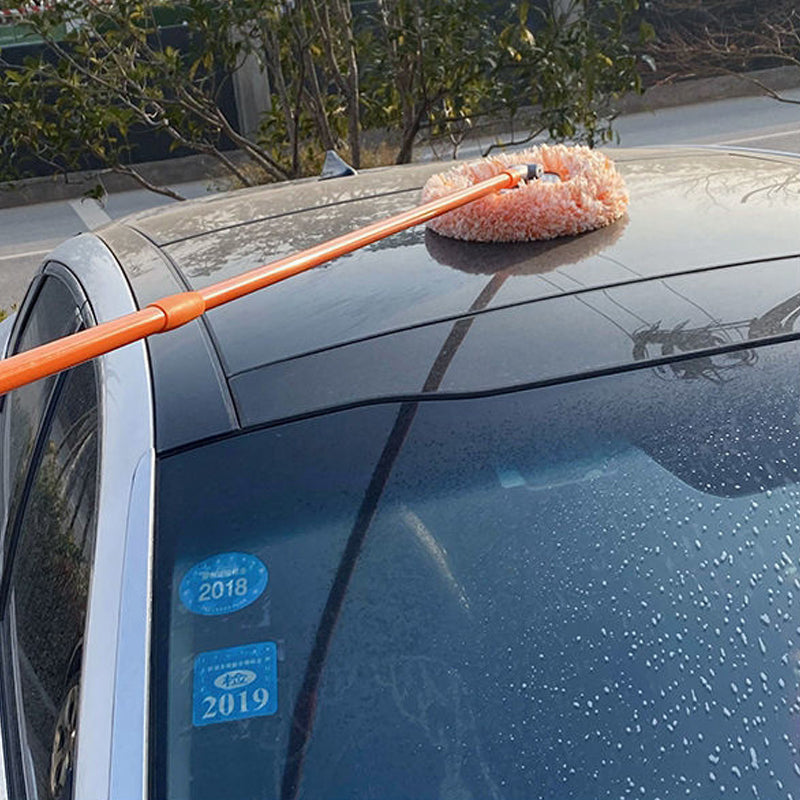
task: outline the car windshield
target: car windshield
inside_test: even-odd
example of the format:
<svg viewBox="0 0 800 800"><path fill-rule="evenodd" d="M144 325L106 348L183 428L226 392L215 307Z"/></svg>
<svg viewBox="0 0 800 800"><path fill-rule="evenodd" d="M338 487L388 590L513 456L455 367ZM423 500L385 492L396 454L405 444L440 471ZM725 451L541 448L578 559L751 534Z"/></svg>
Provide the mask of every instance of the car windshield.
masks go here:
<svg viewBox="0 0 800 800"><path fill-rule="evenodd" d="M800 591L800 513L798 507L800 348L793 344L761 348L722 363L703 359L488 397L372 405L247 432L160 459L158 478L152 727L153 798L205 800L271 798L556 798L799 797Z"/></svg>

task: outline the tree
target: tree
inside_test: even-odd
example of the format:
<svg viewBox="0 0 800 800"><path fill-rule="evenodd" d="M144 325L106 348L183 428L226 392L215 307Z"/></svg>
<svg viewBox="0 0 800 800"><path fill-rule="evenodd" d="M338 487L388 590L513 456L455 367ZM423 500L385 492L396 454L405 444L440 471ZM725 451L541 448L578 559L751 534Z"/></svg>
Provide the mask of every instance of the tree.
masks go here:
<svg viewBox="0 0 800 800"><path fill-rule="evenodd" d="M546 132L553 140L581 140L593 146L612 139L616 102L626 92L642 92L642 83L639 68L642 54L652 38L652 28L637 16L638 0L570 0L566 2L552 2L543 8L522 1L516 8L516 19L505 26L500 35L509 78L502 87L504 105L512 119L524 102L539 110L534 122L523 136L498 143L492 147L523 143Z"/></svg>
<svg viewBox="0 0 800 800"><path fill-rule="evenodd" d="M746 76L747 71L784 65L800 66L800 10L794 0L704 0L693 2L683 0L658 0L648 7L647 16L657 36L653 49L663 76L677 78L702 75L735 74L760 86L766 93L783 102L794 103L798 101L785 97L753 76Z"/></svg>
<svg viewBox="0 0 800 800"><path fill-rule="evenodd" d="M352 12L348 0L296 0L268 5L254 1L261 9L261 13L254 13L253 1L241 0L234 4L235 26L246 32L249 41L256 44L270 76L274 110L265 117L259 140L286 168L293 177L302 173L305 149L347 149L347 156L357 168L361 163L361 87L357 38Z"/></svg>
<svg viewBox="0 0 800 800"><path fill-rule="evenodd" d="M218 161L240 185L296 177L317 166L324 149L342 149L357 167L363 162L362 129L379 129L398 134L396 162L410 161L419 136L448 137L455 147L477 120L501 117L512 120L522 104L535 106L535 121L526 138L547 130L552 137L602 141L610 137L613 98L640 87L635 50L643 40L633 25L637 0L579 0L566 10L548 6L531 10L525 1L494 15L485 0L381 0L354 16L349 0L185 0L175 7L160 0L63 0L28 19L30 30L44 43L42 53L19 66L0 61L0 178L12 179L24 173L25 160L41 162L61 173L93 165L130 175L148 188L172 194L149 183L136 171L131 133L144 131L170 139L173 147L204 154ZM224 111L223 93L245 56L258 56L269 77L272 105L256 137L244 136ZM182 23L178 29L164 27L169 20Z"/></svg>
<svg viewBox="0 0 800 800"><path fill-rule="evenodd" d="M378 11L365 42L365 49L369 57L365 71L365 94L368 99L368 118L373 125L399 131L400 143L396 163L408 163L412 158L414 142L424 124L434 135L451 134L491 107L493 92L492 83L496 75L498 44L494 21L484 0L377 0Z"/></svg>
<svg viewBox="0 0 800 800"><path fill-rule="evenodd" d="M20 168L15 158L19 152L64 172L97 163L106 168L131 175L145 187L172 194L148 183L130 163L129 133L135 126L170 138L174 147L181 147L213 157L244 185L254 182L225 152L225 139L235 145L268 179L281 180L290 175L265 149L239 133L221 108L218 93L237 67L246 45L231 35L234 19L229 5L192 0L180 9L187 29L183 50L166 43L157 17L165 7L149 0L114 0L98 3L85 0L64 0L27 18L32 33L46 44L44 51L17 67L0 60L0 101L3 148L0 175L13 178Z"/></svg>
<svg viewBox="0 0 800 800"><path fill-rule="evenodd" d="M316 121L325 102L332 109L347 107L349 142L361 127L397 132L397 164L410 161L421 132L431 139L449 139L455 153L461 140L478 121L502 118L510 121L523 105L537 108L536 123L527 133L526 140L547 131L553 138L596 142L610 139L614 102L626 91L641 91L638 54L649 40L649 27L637 21L638 0L577 0L570 4L556 2L532 9L527 2L511 5L502 13L484 0L376 0L375 12L343 25L341 12L326 17L317 10L321 0L298 0L290 12L270 22L262 37L273 41L267 48L280 102L267 135L273 143L298 140L298 130L316 125L322 142L333 139ZM316 82L325 69L334 76L320 99ZM340 75L360 80L359 103ZM314 69L313 53L324 52L328 60ZM277 22L288 24L294 33L277 34ZM280 51L280 42L294 42L293 46ZM304 109L304 98L319 98ZM322 31L321 41L315 44L315 31ZM331 41L340 43L338 51L330 47Z"/></svg>

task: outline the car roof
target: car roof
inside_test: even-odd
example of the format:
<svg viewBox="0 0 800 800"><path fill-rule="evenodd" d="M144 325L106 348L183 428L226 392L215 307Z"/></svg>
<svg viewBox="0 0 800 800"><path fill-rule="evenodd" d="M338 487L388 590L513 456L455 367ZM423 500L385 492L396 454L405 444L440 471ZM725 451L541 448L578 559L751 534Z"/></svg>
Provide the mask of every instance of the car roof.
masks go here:
<svg viewBox="0 0 800 800"><path fill-rule="evenodd" d="M691 351L689 331L725 328L721 347L784 334L785 320L775 308L792 307L800 242L797 222L798 162L778 153L677 148L610 151L626 181L631 199L627 216L609 227L583 235L536 243L480 244L450 240L420 228L401 233L326 265L207 313L202 321L149 341L154 374L158 444L162 451L249 426L266 424L354 404L427 395L466 396L629 367L654 356L656 336L641 345L643 331L669 332ZM199 288L415 205L426 178L447 167L440 163L381 169L327 181L313 179L211 197L129 217L97 232L121 261L140 306L173 292ZM458 322L467 327L445 364L436 362ZM773 311L774 326L765 323L754 333L747 323Z"/></svg>

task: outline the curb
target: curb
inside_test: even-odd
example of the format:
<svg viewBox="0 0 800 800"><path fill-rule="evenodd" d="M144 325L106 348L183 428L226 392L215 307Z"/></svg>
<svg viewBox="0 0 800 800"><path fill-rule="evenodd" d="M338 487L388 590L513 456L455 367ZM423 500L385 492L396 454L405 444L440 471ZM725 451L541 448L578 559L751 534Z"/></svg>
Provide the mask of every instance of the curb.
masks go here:
<svg viewBox="0 0 800 800"><path fill-rule="evenodd" d="M774 91L782 91L800 87L800 67L786 66L770 69L705 78L696 78L661 84L648 88L643 95L627 95L618 102L618 113L631 114L731 98L766 95L765 91L753 81L759 81ZM140 185L128 176L108 172L102 173L88 171L72 173L66 176L50 176L27 179L10 184L0 184L0 209L80 198L100 182L109 194L140 189ZM162 161L141 163L136 166L143 176L154 183L167 186L186 182L204 180L217 180L224 176L224 168L213 158L203 155L191 155ZM234 160L238 155L234 152L229 154Z"/></svg>
<svg viewBox="0 0 800 800"><path fill-rule="evenodd" d="M756 84L756 80L776 93L800 87L800 66L783 66L776 68L702 78L688 79L660 84L647 88L643 95L628 94L619 101L618 108L620 114L631 114L725 99L743 97L766 96L767 92Z"/></svg>
<svg viewBox="0 0 800 800"><path fill-rule="evenodd" d="M131 176L111 172L85 171L59 175L36 177L0 185L0 209L46 202L56 202L81 198L100 183L108 194L143 189ZM145 162L135 165L144 177L158 185L169 186L175 184L198 180L215 180L223 177L224 169L216 160L206 155L199 154L153 162Z"/></svg>

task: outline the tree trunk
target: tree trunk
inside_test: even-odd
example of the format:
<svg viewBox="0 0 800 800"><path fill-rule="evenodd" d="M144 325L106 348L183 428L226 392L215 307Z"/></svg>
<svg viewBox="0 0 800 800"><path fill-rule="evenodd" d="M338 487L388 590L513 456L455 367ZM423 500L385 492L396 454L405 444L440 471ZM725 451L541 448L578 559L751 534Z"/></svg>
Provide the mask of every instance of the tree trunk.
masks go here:
<svg viewBox="0 0 800 800"><path fill-rule="evenodd" d="M348 142L350 150L350 157L352 165L357 168L361 166L360 119L360 102L359 71L351 8L348 0L336 0L332 4L339 21L345 41L345 59L347 63L347 76L341 88L346 96L348 117Z"/></svg>

